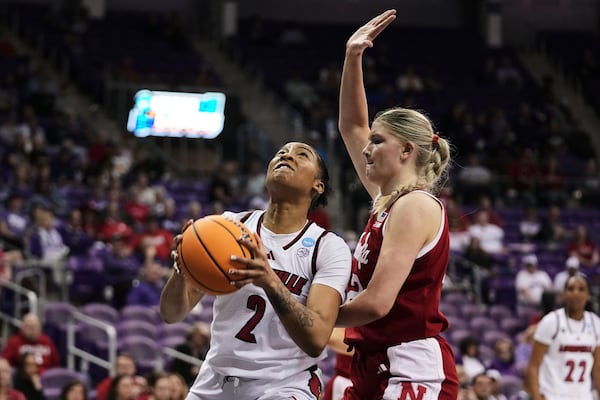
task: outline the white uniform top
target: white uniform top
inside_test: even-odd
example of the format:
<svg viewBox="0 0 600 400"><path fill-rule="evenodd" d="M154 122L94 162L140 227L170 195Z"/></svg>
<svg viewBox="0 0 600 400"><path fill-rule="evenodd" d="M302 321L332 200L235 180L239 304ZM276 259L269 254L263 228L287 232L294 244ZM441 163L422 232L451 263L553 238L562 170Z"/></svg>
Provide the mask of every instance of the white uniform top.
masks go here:
<svg viewBox="0 0 600 400"><path fill-rule="evenodd" d="M541 365L539 373L540 392L550 399L563 399L592 400L592 382L591 373L594 362L594 353L596 346L600 345L600 319L596 314L586 311L583 319L579 321L568 318L564 307L547 314L539 323L533 339L549 346Z"/></svg>
<svg viewBox="0 0 600 400"><path fill-rule="evenodd" d="M211 326L211 345L205 361L217 374L252 379L282 379L316 365L326 355L325 351L317 358L310 357L291 339L262 288L250 284L233 293L216 297L213 306L213 320ZM311 285L317 283L329 286L340 293L342 304L345 300L345 291L349 278L351 266L350 250L342 238L309 221L300 232L288 234L275 234L262 226L263 211L254 211L250 213L223 213L226 217L243 221L250 230L258 233L268 254L271 266L291 292L294 298L305 305Z"/></svg>

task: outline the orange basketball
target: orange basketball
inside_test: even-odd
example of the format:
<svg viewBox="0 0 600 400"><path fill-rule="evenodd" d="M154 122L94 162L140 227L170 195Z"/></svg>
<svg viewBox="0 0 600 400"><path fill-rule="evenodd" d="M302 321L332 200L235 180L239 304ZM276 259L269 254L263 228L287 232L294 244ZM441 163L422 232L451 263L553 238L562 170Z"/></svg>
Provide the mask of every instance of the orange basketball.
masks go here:
<svg viewBox="0 0 600 400"><path fill-rule="evenodd" d="M243 223L231 220L219 215L210 215L195 221L183 232L181 241L177 249L179 264L182 271L193 285L207 293L218 295L234 292L238 289L229 282L241 278L237 276L230 277L228 273L230 268L241 268L241 264L236 264L229 259L233 255L245 258L251 258L251 252L236 240L246 234L254 240L251 232Z"/></svg>

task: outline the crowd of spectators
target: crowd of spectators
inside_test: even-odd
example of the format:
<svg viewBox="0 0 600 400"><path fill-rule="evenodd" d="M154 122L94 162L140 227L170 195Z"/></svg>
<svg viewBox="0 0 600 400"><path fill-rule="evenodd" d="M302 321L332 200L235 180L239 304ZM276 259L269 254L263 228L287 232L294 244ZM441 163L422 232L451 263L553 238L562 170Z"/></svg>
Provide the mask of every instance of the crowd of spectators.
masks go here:
<svg viewBox="0 0 600 400"><path fill-rule="evenodd" d="M0 190L1 278L18 281L38 291L35 281L19 281L20 273L34 262L43 266L54 289L78 283L59 273L74 259L99 262L102 267L98 283L102 289L88 298L71 298L76 306L95 299L120 309L127 305L156 306L168 268L171 243L185 221L229 209L265 206L264 173L254 161L242 166L230 154L212 175L200 177L201 188L194 192L188 182L173 182L171 171L133 138L94 133L68 98L74 82L61 82L43 63L39 65L3 35L0 45L0 149L2 178L6 184ZM442 136L450 138L459 153L458 160L441 196L447 207L453 254L460 264L457 277L479 285L484 305L494 305L493 281L505 274L513 280L515 306L533 309L531 314L543 312L544 295L550 294L557 303L566 275L585 274L597 285L599 257L594 218L572 221L565 217L570 211L595 208L600 197L600 173L596 154L548 77L542 86L535 86L510 54L483 58L465 87L522 96L518 107L506 108L499 101L480 106L471 99L451 98L433 109ZM294 72L281 85L288 101L301 113L306 130L315 133L314 143L325 143L334 116L340 73L338 63L324 60L313 75ZM366 81L381 103L402 101L421 107L440 94L449 83L437 72L418 63L400 68L392 87L380 87L381 78L368 72L375 64L389 64L385 50L366 61ZM526 333L518 337L495 342L495 357L489 366L477 358L477 339L453 344L461 349L460 364L472 390L493 391L500 374L521 376L528 342ZM310 217L330 229L340 229L350 245L356 242L356 229L364 223L368 201L357 183L343 173L338 184L345 203L340 227L333 226L328 210L317 211ZM31 398L40 398L39 374L65 360L55 360L52 366L38 361L35 351L26 352L2 355L17 372L11 385ZM167 379L162 375L133 378L137 373L130 369L101 384L109 398L141 381L141 389L153 386L156 400ZM206 333L196 325L178 348L201 358L206 350ZM282 37L281 45L300 51L306 43L299 25ZM131 61L125 58L112 72L121 79L139 79ZM188 385L196 369L185 364L173 366ZM0 392L10 390L3 370L5 362L0 358ZM173 43L182 45L181 31L167 30ZM253 43L264 43L254 24ZM325 154L336 162L341 154ZM549 254L559 259L550 267ZM118 369L127 354L117 359ZM339 158L344 171L348 161ZM76 25L86 20L78 14ZM506 218L516 212L517 220ZM89 382L79 383L91 390Z"/></svg>

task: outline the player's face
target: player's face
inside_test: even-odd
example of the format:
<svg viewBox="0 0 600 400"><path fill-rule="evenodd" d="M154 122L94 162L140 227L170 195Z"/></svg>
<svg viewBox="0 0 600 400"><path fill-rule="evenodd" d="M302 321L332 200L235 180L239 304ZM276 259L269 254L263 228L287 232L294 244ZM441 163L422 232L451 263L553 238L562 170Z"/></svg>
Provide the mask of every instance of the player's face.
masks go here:
<svg viewBox="0 0 600 400"><path fill-rule="evenodd" d="M376 121L373 123L367 146L363 150L363 154L366 159L366 174L368 179L372 182L381 186L392 179L395 176L401 165L400 160L400 156L404 149L403 144L391 133L386 125Z"/></svg>
<svg viewBox="0 0 600 400"><path fill-rule="evenodd" d="M268 185L273 182L285 183L287 185L298 187L300 186L309 190L309 191L321 185L320 180L320 170L318 162L318 156L315 150L310 146L306 144L297 142L292 142L283 146L275 155L269 164L266 180Z"/></svg>
<svg viewBox="0 0 600 400"><path fill-rule="evenodd" d="M568 281L564 293L564 299L565 305L568 309L579 310L584 310L586 304L590 299L590 295L588 286L585 280L580 277L576 276L568 279Z"/></svg>

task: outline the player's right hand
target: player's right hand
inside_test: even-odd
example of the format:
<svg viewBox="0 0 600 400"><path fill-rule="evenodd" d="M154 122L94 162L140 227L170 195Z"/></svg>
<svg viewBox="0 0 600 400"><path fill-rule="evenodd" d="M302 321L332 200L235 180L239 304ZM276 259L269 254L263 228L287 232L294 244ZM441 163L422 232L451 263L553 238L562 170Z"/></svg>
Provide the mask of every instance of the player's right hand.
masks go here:
<svg viewBox="0 0 600 400"><path fill-rule="evenodd" d="M396 16L396 10L390 9L375 17L358 29L348 40L346 46L347 52L359 55L368 47L373 47L373 41L389 24L395 20Z"/></svg>

